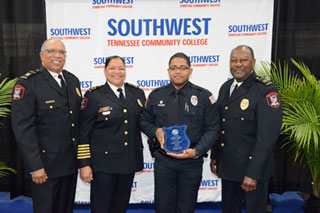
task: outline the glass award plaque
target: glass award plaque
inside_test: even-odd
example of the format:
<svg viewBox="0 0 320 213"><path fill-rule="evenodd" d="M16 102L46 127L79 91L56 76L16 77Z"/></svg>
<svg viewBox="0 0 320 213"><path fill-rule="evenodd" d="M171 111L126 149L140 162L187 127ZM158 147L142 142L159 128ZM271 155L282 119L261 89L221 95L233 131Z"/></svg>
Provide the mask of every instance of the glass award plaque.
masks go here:
<svg viewBox="0 0 320 213"><path fill-rule="evenodd" d="M175 126L164 127L162 128L164 132L165 137L164 140L164 150L168 153L180 154L181 153L186 149L188 149L190 146L190 140L187 134L187 125L173 125Z"/></svg>

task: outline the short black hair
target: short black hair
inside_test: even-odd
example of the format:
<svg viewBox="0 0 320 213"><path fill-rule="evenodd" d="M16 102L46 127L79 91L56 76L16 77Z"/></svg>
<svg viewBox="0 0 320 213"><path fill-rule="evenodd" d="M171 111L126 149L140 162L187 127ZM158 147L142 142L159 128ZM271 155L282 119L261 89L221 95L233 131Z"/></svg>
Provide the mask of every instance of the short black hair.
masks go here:
<svg viewBox="0 0 320 213"><path fill-rule="evenodd" d="M235 49L242 48L243 47L248 49L250 52L253 59L255 59L254 55L254 51L253 50L250 46L246 45L240 45L238 46L233 49L232 48L231 54Z"/></svg>
<svg viewBox="0 0 320 213"><path fill-rule="evenodd" d="M125 65L124 59L122 57L115 55L111 56L106 59L105 65L105 69L107 67L111 60L116 59L121 59L121 60Z"/></svg>
<svg viewBox="0 0 320 213"><path fill-rule="evenodd" d="M185 59L189 67L191 66L190 58L185 54L181 52L177 52L179 53L176 53L172 56L171 57L169 60L169 67L171 62L174 58L180 58Z"/></svg>

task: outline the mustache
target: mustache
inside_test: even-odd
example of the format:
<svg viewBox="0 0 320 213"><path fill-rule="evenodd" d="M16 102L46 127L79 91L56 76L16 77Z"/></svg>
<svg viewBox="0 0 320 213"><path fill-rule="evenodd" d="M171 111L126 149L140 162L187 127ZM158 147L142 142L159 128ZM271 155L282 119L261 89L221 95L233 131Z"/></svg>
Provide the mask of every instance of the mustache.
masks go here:
<svg viewBox="0 0 320 213"><path fill-rule="evenodd" d="M231 70L232 72L243 71L243 69L239 68L235 68L237 69L233 69Z"/></svg>

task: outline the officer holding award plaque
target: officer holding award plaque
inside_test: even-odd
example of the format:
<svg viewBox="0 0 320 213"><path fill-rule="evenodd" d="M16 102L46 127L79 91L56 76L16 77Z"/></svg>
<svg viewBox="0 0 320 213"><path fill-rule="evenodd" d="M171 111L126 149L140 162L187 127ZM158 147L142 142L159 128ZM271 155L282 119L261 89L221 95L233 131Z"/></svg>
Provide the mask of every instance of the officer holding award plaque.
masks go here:
<svg viewBox="0 0 320 213"><path fill-rule="evenodd" d="M176 53L170 58L168 72L171 83L165 86L158 88L151 92L141 117L140 125L145 134L156 143L159 143L160 148L156 150L152 150L155 158L155 167L154 171L155 179L155 204L156 212L184 212L182 213L194 212L197 200L198 190L202 177L202 171L203 157L219 137L219 118L215 106L215 99L209 91L193 84L189 80L192 70L189 57L183 53Z"/></svg>

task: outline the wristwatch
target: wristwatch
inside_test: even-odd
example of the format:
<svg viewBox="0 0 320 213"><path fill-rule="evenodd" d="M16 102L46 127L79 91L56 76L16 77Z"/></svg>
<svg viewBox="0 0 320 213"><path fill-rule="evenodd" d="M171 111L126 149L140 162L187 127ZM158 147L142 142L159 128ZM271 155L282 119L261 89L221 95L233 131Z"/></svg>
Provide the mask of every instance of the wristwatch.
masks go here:
<svg viewBox="0 0 320 213"><path fill-rule="evenodd" d="M195 157L192 159L196 159L200 157L199 156L197 151L194 147L193 149L194 153L195 153Z"/></svg>

